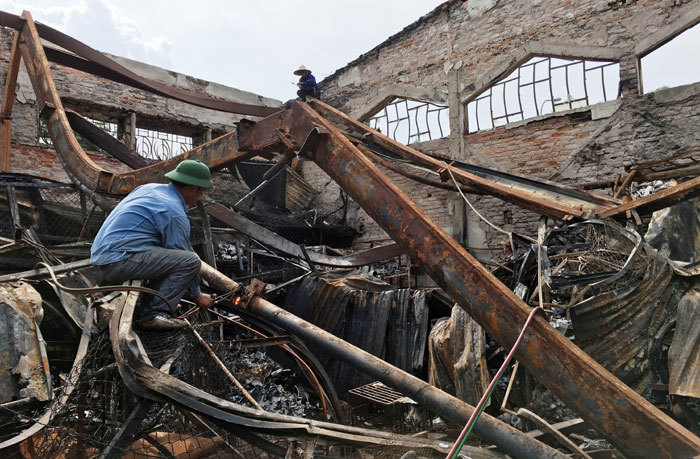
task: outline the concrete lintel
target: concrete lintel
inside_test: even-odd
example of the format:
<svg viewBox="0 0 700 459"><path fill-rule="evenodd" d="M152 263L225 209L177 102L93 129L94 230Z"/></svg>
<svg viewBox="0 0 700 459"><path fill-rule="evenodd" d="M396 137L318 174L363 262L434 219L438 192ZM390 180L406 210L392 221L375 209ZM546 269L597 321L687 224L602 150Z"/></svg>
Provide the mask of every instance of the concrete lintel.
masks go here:
<svg viewBox="0 0 700 459"><path fill-rule="evenodd" d="M700 94L700 82L690 84L656 91L653 94L655 102L662 104L681 101Z"/></svg>
<svg viewBox="0 0 700 459"><path fill-rule="evenodd" d="M661 27L655 32L638 42L633 52L640 58L676 37L676 36L700 22L700 4L697 3L688 7L690 8L674 21Z"/></svg>
<svg viewBox="0 0 700 459"><path fill-rule="evenodd" d="M363 121L373 115L387 104L391 102L394 98L401 97L418 101L423 102L444 105L448 105L448 93L445 91L411 85L392 84L386 86L372 96L368 104L350 113L350 117Z"/></svg>
<svg viewBox="0 0 700 459"><path fill-rule="evenodd" d="M509 123L505 125L506 130L515 129L530 123L556 117L566 116L576 113L591 111L592 120L608 118L614 114L621 105L621 99L617 99L612 101L602 102L597 104L556 112L546 114L526 119L521 121Z"/></svg>

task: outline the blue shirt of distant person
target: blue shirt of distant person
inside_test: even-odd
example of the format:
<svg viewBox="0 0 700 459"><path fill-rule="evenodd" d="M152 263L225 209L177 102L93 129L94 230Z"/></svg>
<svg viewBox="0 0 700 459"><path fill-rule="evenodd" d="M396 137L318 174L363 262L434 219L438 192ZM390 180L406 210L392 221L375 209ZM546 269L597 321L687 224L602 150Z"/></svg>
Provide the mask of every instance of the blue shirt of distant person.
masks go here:
<svg viewBox="0 0 700 459"><path fill-rule="evenodd" d="M298 97L305 102L307 97L313 97L318 98L320 95L320 91L316 82L315 78L310 70L302 65L293 73L301 77L296 85L300 88L297 92Z"/></svg>

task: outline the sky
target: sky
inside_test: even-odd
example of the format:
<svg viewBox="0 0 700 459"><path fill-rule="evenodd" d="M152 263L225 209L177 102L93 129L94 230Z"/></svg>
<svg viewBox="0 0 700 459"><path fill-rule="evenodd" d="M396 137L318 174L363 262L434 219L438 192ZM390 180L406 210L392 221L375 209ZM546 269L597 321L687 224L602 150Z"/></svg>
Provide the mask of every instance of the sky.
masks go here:
<svg viewBox="0 0 700 459"><path fill-rule="evenodd" d="M25 9L31 12L34 19L47 24L99 50L283 101L296 97L296 77L291 73L302 64L311 69L319 81L431 11L445 0L267 0L0 0L0 10L19 15ZM645 93L660 87L691 83L700 80L700 59L688 59L688 54L697 56L700 45L700 24L641 61Z"/></svg>
<svg viewBox="0 0 700 459"><path fill-rule="evenodd" d="M283 101L296 97L296 77L291 73L302 64L311 69L319 81L431 11L445 0L306 0L302 2L289 0L55 0L0 0L0 10L19 15L26 8L35 20L47 24L85 43L95 49Z"/></svg>

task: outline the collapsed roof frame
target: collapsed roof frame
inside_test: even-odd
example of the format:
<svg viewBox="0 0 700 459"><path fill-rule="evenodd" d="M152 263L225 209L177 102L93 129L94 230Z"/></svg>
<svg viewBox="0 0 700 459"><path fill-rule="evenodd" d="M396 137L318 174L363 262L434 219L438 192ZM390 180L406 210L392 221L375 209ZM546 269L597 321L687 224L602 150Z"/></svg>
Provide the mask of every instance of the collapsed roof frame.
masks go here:
<svg viewBox="0 0 700 459"><path fill-rule="evenodd" d="M37 29L28 11L20 18L6 14L0 15L0 24L20 29L15 36L7 82L14 83L21 53L57 152L73 182L94 193L123 195L142 183L163 181L163 173L185 158L199 159L215 170L252 156L277 152L287 156L300 154L311 158L327 173L447 292L500 344L507 347L514 342L530 309L439 227L382 173L370 161L338 125L360 135L362 139L444 175L450 165L397 143L315 99L309 104L293 102L290 109L278 111L257 122L240 123L237 130L174 158L126 173L116 174L102 169L89 159L76 140L52 78L51 71ZM602 433L624 454L634 457L685 457L700 453L700 440L636 393L555 330L542 317L536 317L516 354L517 359L539 380L583 418ZM472 188L551 217L562 218L618 215L635 207L635 202L620 206L619 201L550 183L546 183L473 166L471 170L454 170L458 180ZM512 455L558 455L552 448L525 440L517 433L510 433L517 442L504 444L492 430L495 422L483 416L476 425L477 433L486 439L492 439ZM700 181L698 177L671 189L661 196L663 203L698 191ZM283 327L291 327L281 314L271 314L260 308L251 308L269 321ZM450 417L454 408L417 397L427 406ZM363 368L385 384L396 386L381 370L371 366ZM1 138L6 140L4 147L9 151L9 120L3 119ZM303 327L294 330L308 339L314 338L313 328ZM6 87L3 108L10 104L15 89ZM257 295L250 304L272 306ZM51 30L54 38L63 35L43 25L42 30ZM641 203L659 205L659 199L650 199ZM83 51L91 49L73 40Z"/></svg>

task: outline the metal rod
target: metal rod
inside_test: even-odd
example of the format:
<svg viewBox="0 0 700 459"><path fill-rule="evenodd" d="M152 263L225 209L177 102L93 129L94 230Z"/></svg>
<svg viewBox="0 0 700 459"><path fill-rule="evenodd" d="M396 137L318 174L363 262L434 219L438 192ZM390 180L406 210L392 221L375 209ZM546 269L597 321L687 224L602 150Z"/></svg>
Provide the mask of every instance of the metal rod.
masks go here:
<svg viewBox="0 0 700 459"><path fill-rule="evenodd" d="M185 320L196 338L215 362L228 378L239 390L251 404L259 410L264 411L258 403L232 374L225 365L214 352L206 341L202 338L189 321Z"/></svg>

